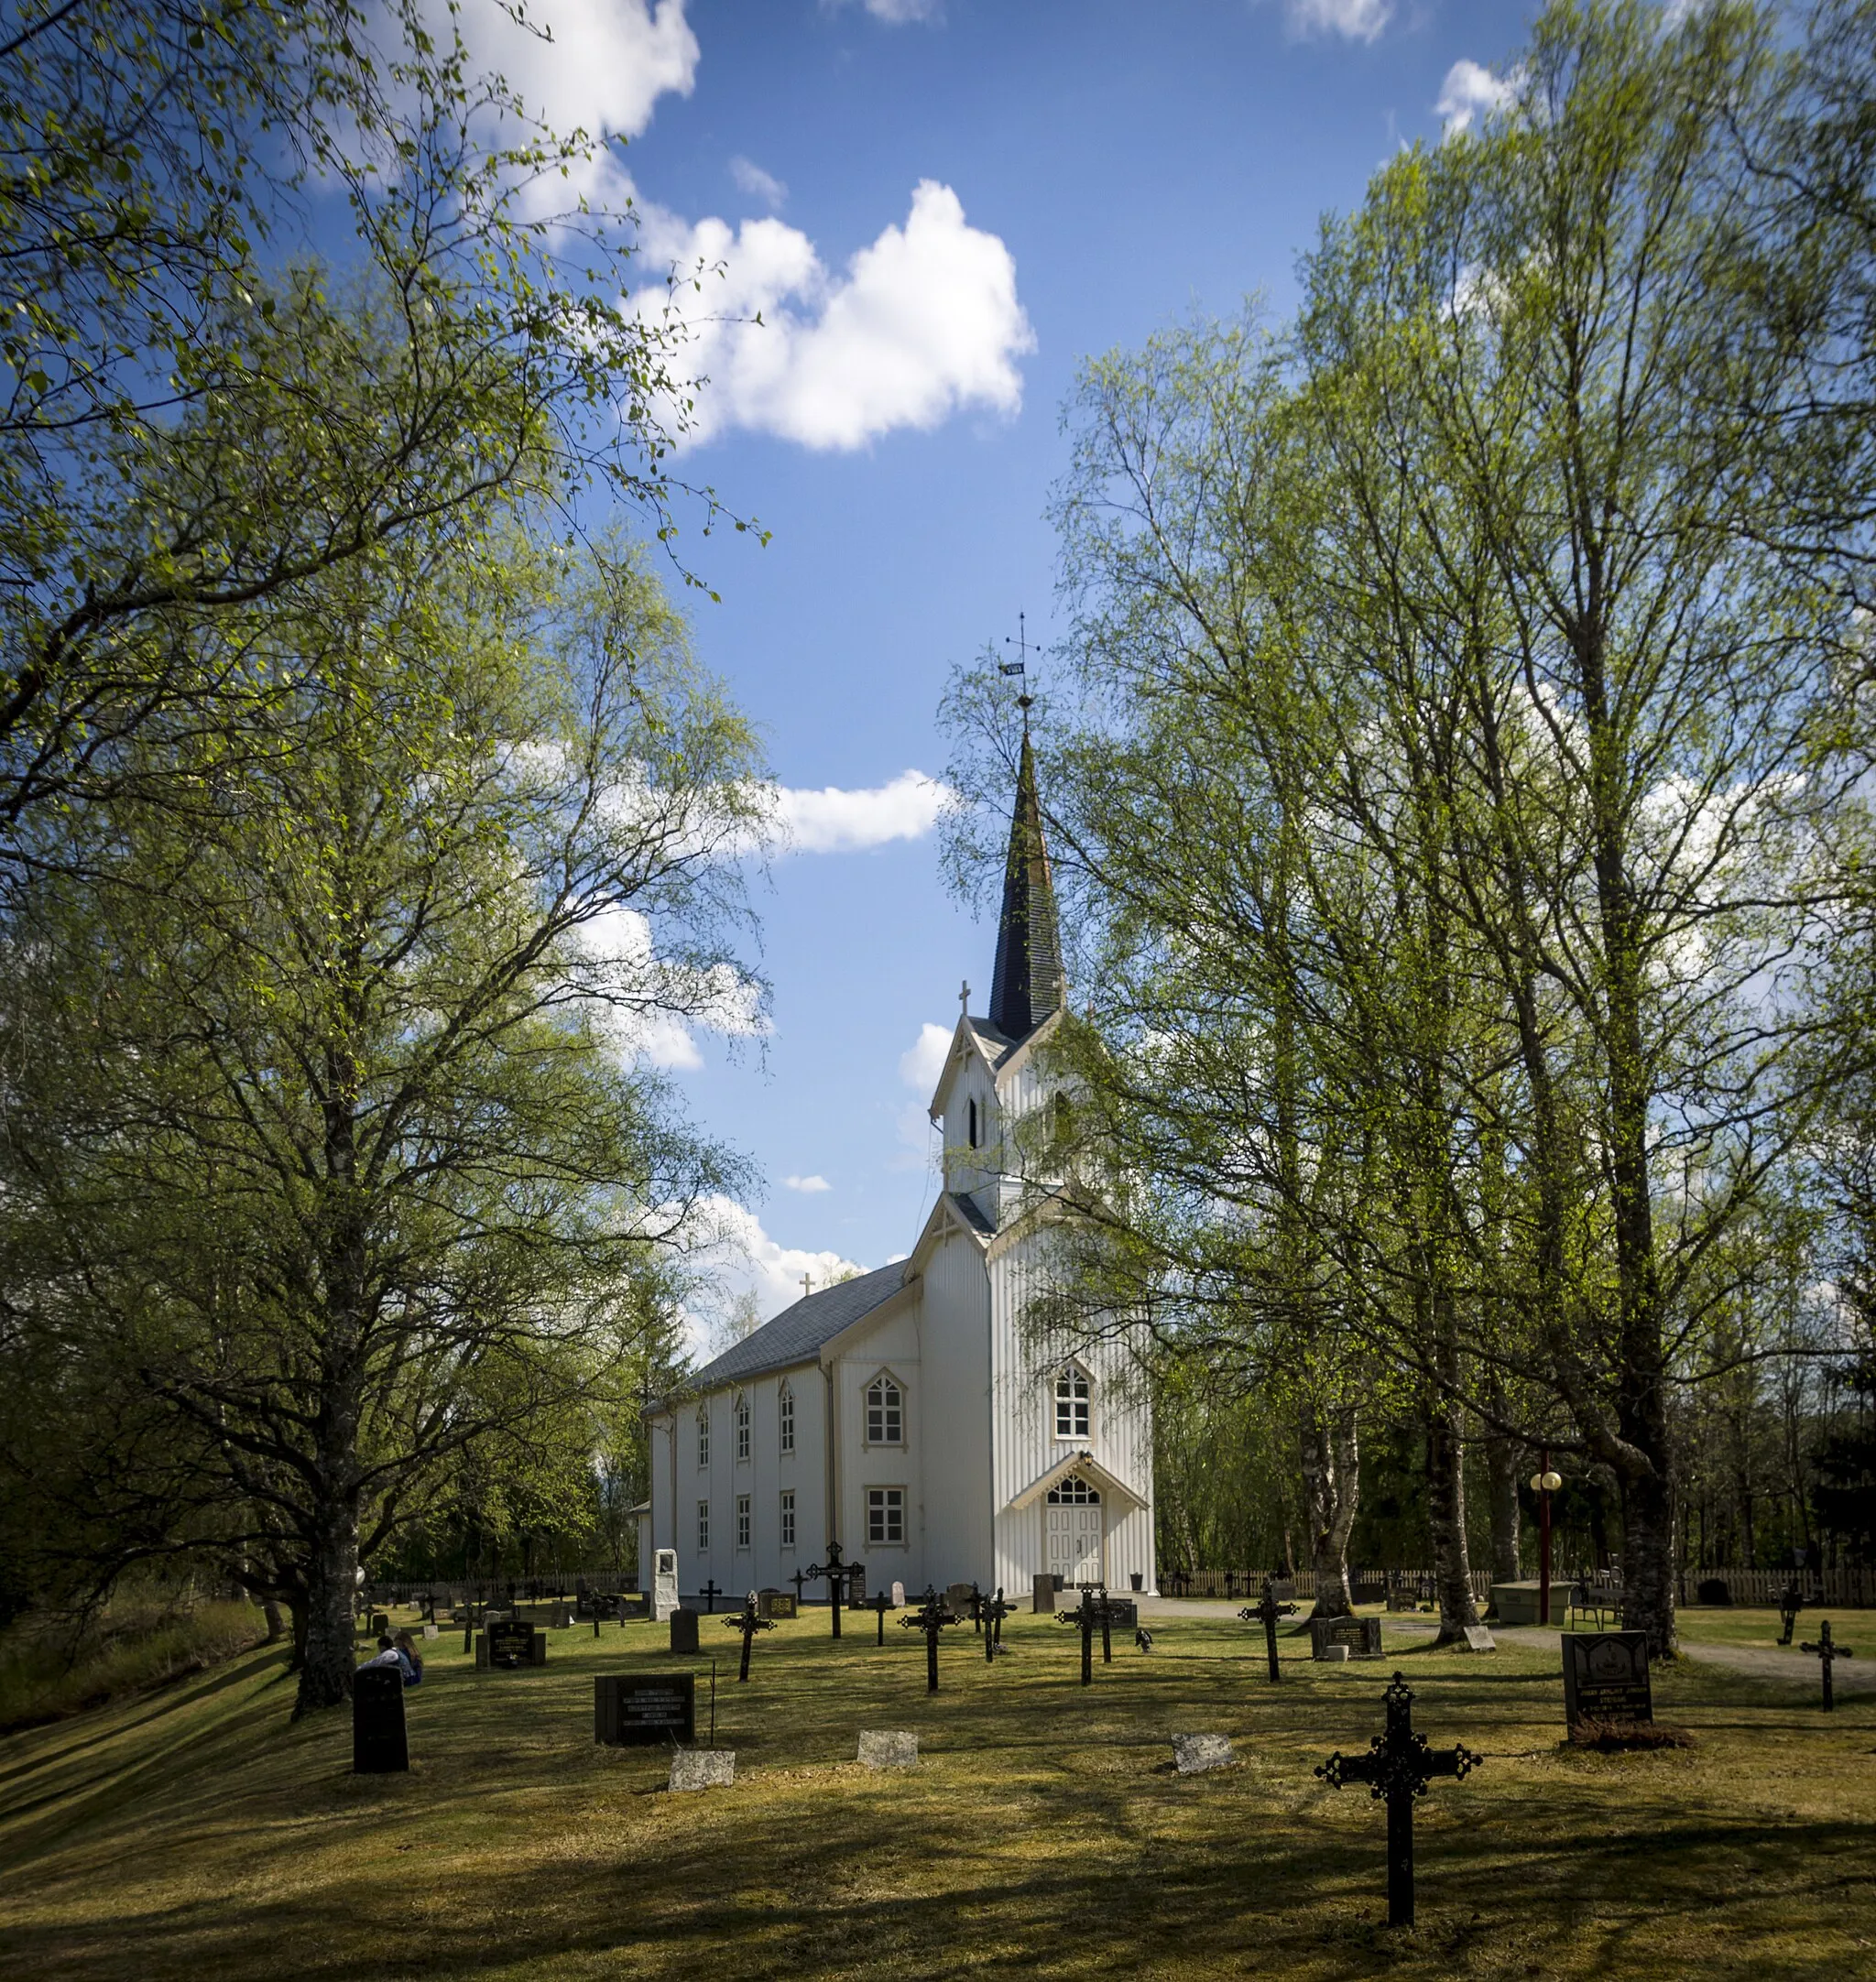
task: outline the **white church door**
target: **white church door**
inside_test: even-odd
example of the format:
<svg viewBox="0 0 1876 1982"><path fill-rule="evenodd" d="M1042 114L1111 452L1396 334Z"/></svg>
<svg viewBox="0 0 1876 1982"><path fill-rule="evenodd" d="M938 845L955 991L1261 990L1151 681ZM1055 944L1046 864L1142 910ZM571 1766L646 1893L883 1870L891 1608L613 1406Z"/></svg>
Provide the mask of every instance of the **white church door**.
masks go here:
<svg viewBox="0 0 1876 1982"><path fill-rule="evenodd" d="M1048 1573L1061 1576L1065 1585L1102 1582L1102 1511L1099 1492L1079 1476L1070 1476L1048 1492L1045 1517Z"/></svg>

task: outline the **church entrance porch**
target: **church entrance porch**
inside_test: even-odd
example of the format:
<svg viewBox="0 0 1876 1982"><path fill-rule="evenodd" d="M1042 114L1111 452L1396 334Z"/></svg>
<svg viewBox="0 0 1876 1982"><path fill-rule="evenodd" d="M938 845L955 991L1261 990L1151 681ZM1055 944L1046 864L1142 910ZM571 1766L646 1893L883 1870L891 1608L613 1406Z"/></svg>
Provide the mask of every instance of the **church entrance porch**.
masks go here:
<svg viewBox="0 0 1876 1982"><path fill-rule="evenodd" d="M1102 1508L1099 1492L1079 1476L1070 1476L1048 1491L1045 1514L1046 1570L1061 1577L1065 1586L1103 1581L1102 1552Z"/></svg>

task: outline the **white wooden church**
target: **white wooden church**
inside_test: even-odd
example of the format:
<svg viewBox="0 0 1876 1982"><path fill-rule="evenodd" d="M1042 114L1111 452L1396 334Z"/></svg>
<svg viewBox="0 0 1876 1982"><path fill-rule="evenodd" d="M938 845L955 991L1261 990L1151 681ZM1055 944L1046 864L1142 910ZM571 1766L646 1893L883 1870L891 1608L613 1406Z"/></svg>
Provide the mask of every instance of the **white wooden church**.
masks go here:
<svg viewBox="0 0 1876 1982"><path fill-rule="evenodd" d="M961 1016L929 1112L943 1131L943 1192L907 1259L806 1296L700 1370L683 1393L649 1409L651 1493L640 1530L640 1563L655 1549L676 1549L683 1590L782 1587L837 1542L847 1560L865 1563L867 1589L967 1582L1027 1594L1037 1573L1154 1590L1151 1424L1146 1402L1126 1383L1125 1349L1111 1345L1063 1360L1038 1354L1020 1323L1048 1258L1048 1193L1016 1175L1012 1126L1056 1100L1036 1062L1064 1007L1060 936L1031 752L1025 737L1011 828L988 1014Z"/></svg>

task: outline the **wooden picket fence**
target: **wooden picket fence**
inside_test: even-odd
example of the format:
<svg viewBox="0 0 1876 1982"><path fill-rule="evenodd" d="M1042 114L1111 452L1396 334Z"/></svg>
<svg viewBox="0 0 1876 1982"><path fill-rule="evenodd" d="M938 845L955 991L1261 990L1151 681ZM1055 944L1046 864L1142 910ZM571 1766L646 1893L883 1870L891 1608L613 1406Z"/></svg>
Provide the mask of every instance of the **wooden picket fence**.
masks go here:
<svg viewBox="0 0 1876 1982"><path fill-rule="evenodd" d="M1700 1585L1715 1581L1726 1585L1730 1605L1775 1607L1792 1575L1788 1570L1685 1570L1679 1578L1678 1601L1685 1606L1700 1605ZM1252 1601L1262 1592L1267 1572L1244 1570L1162 1571L1159 1581L1162 1594ZM1876 1569L1849 1567L1805 1572L1801 1578L1808 1607L1876 1607ZM1436 1586L1432 1571L1350 1570L1351 1595L1359 1605L1385 1602L1391 1580L1431 1602ZM1313 1602L1317 1593L1315 1574L1300 1570L1291 1580L1298 1600ZM1491 1580L1489 1572L1474 1568L1470 1577L1475 1601L1483 1606L1489 1601ZM1571 1574L1557 1572L1552 1582L1561 1596L1576 1581Z"/></svg>

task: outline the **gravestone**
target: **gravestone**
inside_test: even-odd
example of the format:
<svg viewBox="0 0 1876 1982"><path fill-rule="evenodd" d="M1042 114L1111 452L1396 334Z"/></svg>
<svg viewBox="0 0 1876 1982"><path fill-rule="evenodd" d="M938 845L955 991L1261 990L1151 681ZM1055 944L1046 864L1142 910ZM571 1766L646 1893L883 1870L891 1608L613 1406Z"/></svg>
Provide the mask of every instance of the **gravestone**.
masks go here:
<svg viewBox="0 0 1876 1982"><path fill-rule="evenodd" d="M765 1588L758 1593L758 1612L759 1617L768 1619L793 1619L799 1615L797 1593L771 1588Z"/></svg>
<svg viewBox="0 0 1876 1982"><path fill-rule="evenodd" d="M672 1753L668 1790L673 1792L693 1791L734 1785L736 1755L734 1750L679 1748Z"/></svg>
<svg viewBox="0 0 1876 1982"><path fill-rule="evenodd" d="M596 1745L627 1746L693 1742L695 1731L695 1675L688 1673L670 1675L601 1675L594 1680L594 1740Z"/></svg>
<svg viewBox="0 0 1876 1982"><path fill-rule="evenodd" d="M1652 1697L1647 1638L1644 1632L1620 1631L1608 1633L1567 1632L1562 1635L1564 1688L1567 1724L1573 1731L1584 1720L1626 1723L1652 1723Z"/></svg>
<svg viewBox="0 0 1876 1982"><path fill-rule="evenodd" d="M1132 1629L1139 1626L1138 1603L1131 1598L1109 1595L1105 1599L1109 1625Z"/></svg>
<svg viewBox="0 0 1876 1982"><path fill-rule="evenodd" d="M1172 1740L1176 1772L1183 1776L1205 1772L1231 1765L1234 1759L1231 1743L1227 1737L1215 1734L1186 1734L1172 1736Z"/></svg>
<svg viewBox="0 0 1876 1982"><path fill-rule="evenodd" d="M489 1623L476 1643L477 1666L498 1670L517 1670L544 1666L547 1648L544 1635L530 1622L513 1619L499 1619Z"/></svg>
<svg viewBox="0 0 1876 1982"><path fill-rule="evenodd" d="M677 1552L674 1549L660 1549L654 1552L654 1574L652 1595L652 1617L654 1621L665 1621L680 1606Z"/></svg>
<svg viewBox="0 0 1876 1982"><path fill-rule="evenodd" d="M354 1773L406 1772L409 1761L403 1681L398 1667L369 1667L354 1674L353 1702Z"/></svg>
<svg viewBox="0 0 1876 1982"><path fill-rule="evenodd" d="M1349 1617L1311 1618L1312 1657L1322 1661L1332 1645L1347 1647L1346 1656L1354 1659L1379 1658L1382 1656L1381 1621L1379 1617Z"/></svg>
<svg viewBox="0 0 1876 1982"><path fill-rule="evenodd" d="M968 1617L971 1612L976 1585L969 1583L954 1583L947 1587L945 1594L946 1607L958 1616Z"/></svg>
<svg viewBox="0 0 1876 1982"><path fill-rule="evenodd" d="M700 1649L699 1629L700 1614L693 1608L680 1606L671 1613L669 1620L670 1637L669 1650L676 1654L697 1654Z"/></svg>
<svg viewBox="0 0 1876 1982"><path fill-rule="evenodd" d="M849 1610L858 1610L867 1606L866 1568L864 1563L856 1563L849 1565L847 1572L847 1606Z"/></svg>
<svg viewBox="0 0 1876 1982"><path fill-rule="evenodd" d="M1496 1650L1495 1641L1490 1632L1485 1626L1464 1627L1464 1640L1467 1650L1477 1652L1491 1652Z"/></svg>
<svg viewBox="0 0 1876 1982"><path fill-rule="evenodd" d="M870 1769L878 1770L914 1767L918 1761L918 1737L916 1732L900 1731L862 1731L858 1737L857 1758L860 1764Z"/></svg>
<svg viewBox="0 0 1876 1982"><path fill-rule="evenodd" d="M1531 1580L1491 1584L1491 1606L1502 1627L1533 1626L1540 1623L1543 1606L1541 1581ZM1560 1608L1562 1601L1557 1586L1553 1585L1552 1606L1554 1613Z"/></svg>
<svg viewBox="0 0 1876 1982"><path fill-rule="evenodd" d="M896 1609L904 1607L906 1600L904 1585L902 1581L894 1581L890 1587L890 1606Z"/></svg>
<svg viewBox="0 0 1876 1982"><path fill-rule="evenodd" d="M1032 1580L1032 1610L1034 1614L1054 1615L1056 1579L1051 1574L1036 1574Z"/></svg>
<svg viewBox="0 0 1876 1982"><path fill-rule="evenodd" d="M1345 1643L1327 1644L1314 1652L1313 1657L1317 1662L1347 1662L1350 1657L1348 1646Z"/></svg>
<svg viewBox="0 0 1876 1982"><path fill-rule="evenodd" d="M1293 1578L1274 1577L1268 1579L1267 1587L1276 1600L1282 1602L1293 1602L1296 1598L1296 1585Z"/></svg>
<svg viewBox="0 0 1876 1982"><path fill-rule="evenodd" d="M426 1640L436 1640L440 1635L439 1627L433 1622L427 1622L423 1628L423 1636Z"/></svg>
<svg viewBox="0 0 1876 1982"><path fill-rule="evenodd" d="M631 1592L620 1595L616 1600L616 1619L622 1625L629 1622L647 1620L652 1617L652 1604L649 1593Z"/></svg>

